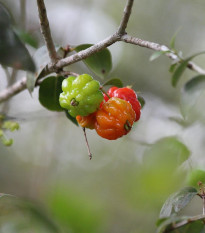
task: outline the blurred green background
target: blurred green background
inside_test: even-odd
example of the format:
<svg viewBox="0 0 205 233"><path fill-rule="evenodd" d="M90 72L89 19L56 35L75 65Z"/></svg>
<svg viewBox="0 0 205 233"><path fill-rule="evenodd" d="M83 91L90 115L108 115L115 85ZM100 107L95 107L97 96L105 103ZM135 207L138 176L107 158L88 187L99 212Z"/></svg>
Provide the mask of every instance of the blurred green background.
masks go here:
<svg viewBox="0 0 205 233"><path fill-rule="evenodd" d="M51 231L43 224L27 221L24 215L19 212L14 214L7 213L7 219L3 213L0 219L0 232L55 232L55 227L60 228L60 232L87 233L107 232L118 233L134 233L155 232L155 224L162 204L171 193L186 185L186 174L192 168L199 167L204 169L205 163L204 155L205 143L204 124L198 121L187 125L181 124L180 101L181 89L185 81L195 74L191 71L186 71L177 88L171 87L171 75L168 70L171 62L165 55L152 62L148 61L153 51L128 44L118 42L109 48L113 57L113 69L110 78L120 78L125 85L130 85L145 98L146 104L142 111L141 120L137 122L129 135L115 141L108 141L97 136L95 132L87 130L87 134L93 157L91 162L88 157L82 129L76 126L66 119L63 113L53 113L43 108L38 101L38 87L31 96L27 90L10 99L8 115L17 117L21 127L20 131L7 135L15 140L12 147L7 148L0 144L0 192L13 195L35 201L38 211L44 213L55 226ZM176 48L182 51L185 57L197 52L204 50L205 4L204 0L149 0L135 1L127 31L130 35L169 46L170 41L175 32L179 30L176 39ZM58 0L45 0L53 38L57 45L76 45L84 43L95 43L112 34L118 27L126 1L90 0ZM26 30L39 41L38 48L44 44L40 33L36 1L26 1ZM16 27L23 28L19 1L3 0L13 16ZM192 206L184 212L190 215L201 213L200 200L194 200ZM71 66L70 70L79 73L89 73L94 76L81 62ZM0 91L6 87L6 79L4 71L0 67ZM205 59L203 55L194 60L203 67ZM162 142L152 145L160 139L166 137L171 137ZM18 72L18 79L25 76L25 72ZM22 227L27 224L28 228L17 228L19 221ZM34 48L28 47L31 54L35 52ZM181 163L190 155L188 161ZM178 140L184 144L179 144Z"/></svg>

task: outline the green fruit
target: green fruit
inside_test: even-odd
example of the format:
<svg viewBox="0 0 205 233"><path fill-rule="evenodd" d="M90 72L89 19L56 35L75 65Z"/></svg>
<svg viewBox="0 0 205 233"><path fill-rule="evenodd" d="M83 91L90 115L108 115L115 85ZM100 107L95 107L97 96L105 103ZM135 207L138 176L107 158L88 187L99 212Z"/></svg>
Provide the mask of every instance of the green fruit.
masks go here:
<svg viewBox="0 0 205 233"><path fill-rule="evenodd" d="M69 114L74 117L78 116L76 115L86 116L96 111L103 100L103 95L101 91L100 90L100 83L92 78L89 74L84 74L77 77L75 77L71 76L63 80L62 84L62 88L63 92L60 94L59 101L61 107L67 109Z"/></svg>
<svg viewBox="0 0 205 233"><path fill-rule="evenodd" d="M188 185L196 187L198 187L198 183L199 181L205 184L205 171L203 170L198 169L191 171L187 178L187 181Z"/></svg>

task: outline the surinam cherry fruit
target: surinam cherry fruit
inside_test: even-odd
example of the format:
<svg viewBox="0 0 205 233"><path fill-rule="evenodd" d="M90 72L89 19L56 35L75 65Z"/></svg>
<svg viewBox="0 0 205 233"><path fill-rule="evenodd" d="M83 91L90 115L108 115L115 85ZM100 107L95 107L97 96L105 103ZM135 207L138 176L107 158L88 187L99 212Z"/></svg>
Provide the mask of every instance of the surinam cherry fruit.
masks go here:
<svg viewBox="0 0 205 233"><path fill-rule="evenodd" d="M71 76L63 80L62 84L62 88L63 92L60 94L59 101L61 107L67 109L69 114L74 117L78 115L82 116L86 116L96 111L99 107L99 106L103 99L103 95L100 89L100 83L92 78L89 74L83 74L76 77Z"/></svg>
<svg viewBox="0 0 205 233"><path fill-rule="evenodd" d="M126 100L128 102L132 105L133 110L135 111L136 116L135 121L138 121L140 117L141 113L141 106L139 101L138 100L137 95L134 90L128 87L119 88L117 87L112 87L107 91L108 97L105 93L104 96L104 100L107 101L109 100L108 96L111 97L115 97Z"/></svg>
<svg viewBox="0 0 205 233"><path fill-rule="evenodd" d="M102 105L100 109L96 112L96 116L95 129L98 134L102 137L110 140L114 140L123 136L127 134L131 129L136 117L135 111L133 110L132 105L128 102L122 99L114 97L112 97L106 102Z"/></svg>

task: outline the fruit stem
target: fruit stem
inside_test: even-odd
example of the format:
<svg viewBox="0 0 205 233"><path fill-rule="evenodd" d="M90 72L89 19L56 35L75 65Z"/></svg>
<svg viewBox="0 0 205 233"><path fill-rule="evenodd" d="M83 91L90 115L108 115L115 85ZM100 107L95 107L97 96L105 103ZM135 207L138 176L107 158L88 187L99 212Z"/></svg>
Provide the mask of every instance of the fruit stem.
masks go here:
<svg viewBox="0 0 205 233"><path fill-rule="evenodd" d="M92 159L92 155L90 149L87 137L85 127L81 128L83 129L85 139L88 152L89 157L90 161Z"/></svg>
<svg viewBox="0 0 205 233"><path fill-rule="evenodd" d="M104 89L103 91L103 87L100 87L101 91L110 99L111 98L107 93Z"/></svg>

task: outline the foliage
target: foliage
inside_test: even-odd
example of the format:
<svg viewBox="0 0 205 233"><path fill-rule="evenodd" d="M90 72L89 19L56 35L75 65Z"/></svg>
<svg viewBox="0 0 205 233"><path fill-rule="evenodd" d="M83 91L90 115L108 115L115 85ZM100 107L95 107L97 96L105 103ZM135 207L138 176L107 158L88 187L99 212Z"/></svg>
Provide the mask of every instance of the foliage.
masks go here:
<svg viewBox="0 0 205 233"><path fill-rule="evenodd" d="M94 200L84 193L84 183L96 176L100 169L96 166L81 162L83 173L78 175L83 182L72 186L83 186L76 192L73 187L68 190L64 187L45 189L46 197L42 205L37 201L25 198L21 198L6 194L0 194L0 232L4 233L33 232L60 232L88 233L106 232L112 224L112 232L118 232L117 217L109 220L109 215L100 200L102 196L105 204L110 197L110 202L116 202L116 209L120 217L125 208L125 215L135 215L138 210L140 217L143 212L139 207L151 203L157 205L166 199L162 207L156 224L158 233L165 233L169 232L178 233L200 233L205 232L204 222L205 218L205 172L202 167L196 169L192 163L193 153L190 144L181 139L179 133L174 133L170 130L170 134L158 138L149 143L140 139L144 137L137 132L140 121L134 124L135 116L132 106L128 104L129 109L128 118L132 115L131 124L128 120L124 125L124 115L118 109L123 110L129 101L115 100L119 102L117 107L112 104L107 93L108 103L100 98L95 107L91 112L94 116L91 129L98 127L98 135L101 129L105 130L104 138L115 139L127 134L132 128L136 130L124 139L119 139L121 148L116 153L115 142L105 143L101 141L103 158L101 167L108 167L105 173L99 175L98 179L105 176L109 188L101 188L101 180L97 180L94 186L89 189L93 198L97 194L99 199ZM71 127L79 124L74 116L79 115L79 111L72 116L59 105L59 97L62 92L62 82L71 75L80 77L77 72L91 73L98 84L97 90L102 98L102 91L106 95L106 88L115 86L121 88L124 82L130 84L130 79L116 71L113 67L112 55L111 50L107 48L112 42L107 43L103 48L89 43L63 47L60 43L54 45L57 58L57 62L53 62L48 52L49 46L42 45L33 32L12 23L12 13L0 2L0 63L5 72L8 79L8 86L18 80L14 73L18 71L22 76L21 70L26 71L26 86L30 94L35 95L34 89L39 85L38 96L38 101L46 111L57 112L59 117L61 113L67 121L63 121L63 129L66 123ZM204 101L205 95L205 72L191 61L204 54L204 50L186 57L182 56L182 52L175 48L177 34L173 35L170 44L170 48L147 42L141 45L156 50L150 57L151 64L157 64L156 58L162 63L162 57L170 57L173 61L170 66L165 68L171 73L171 85L175 94L179 93L180 102L178 106L180 110L179 117L166 117L167 121L172 118L183 133L198 124L203 128L205 121ZM7 115L6 104L0 114L0 140L3 145L10 147L14 141L6 136L20 128L16 119ZM43 145L48 147L48 155L41 154L42 157L55 154L52 149L57 146L72 155L71 147L78 147L81 139L77 138L70 142L74 137L74 131L69 139L65 136L62 141L54 139L51 144L47 145L50 135L42 139L39 144L32 143L40 150ZM204 215L186 214L190 210L193 200L201 206ZM141 114L143 117L145 101L143 93L137 96L141 106ZM131 153L142 153L140 161L130 158L124 158ZM45 163L49 164L52 171L49 175L55 176L52 169L56 167L56 157L49 163L49 159ZM123 17L121 26L126 27L126 18L129 13L129 3ZM66 58L71 59L75 65L59 66L60 61L66 63ZM78 97L86 92L83 86L74 93ZM93 106L92 98L83 96L89 100L80 110L88 108L89 102ZM117 186L116 193L111 194L109 198L104 198L105 193L112 193L113 186ZM184 77L189 69L199 72L196 76L189 72L189 77ZM123 158L113 158L110 153L123 154ZM69 178L65 175L64 179L72 184L72 171ZM135 67L136 61L125 59L124 64L133 63ZM88 177L86 172L92 167L92 176ZM118 170L118 161L123 162L123 168ZM109 136L112 130L117 134L114 138ZM39 137L30 129L29 133L35 135L35 141ZM109 108L108 113L100 112L104 108ZM16 88L13 92L17 93L24 89ZM121 39L123 35L119 34L115 42ZM90 154L90 149L85 135L86 144ZM56 139L60 128L56 127ZM92 53L91 49L96 46L96 52ZM86 58L80 56L88 51ZM131 38L131 43L135 43L136 38ZM129 212L124 206L131 206ZM144 134L151 134L144 129ZM161 88L162 82L156 84ZM22 170L31 169L24 166ZM136 69L133 77L137 77ZM161 120L160 111L157 116ZM25 143L25 148L31 148ZM40 162L38 166L45 166ZM42 174L46 173L42 167ZM199 139L204 142L203 136ZM75 131L80 129L75 126ZM105 207L110 211L111 207ZM151 126L157 128L156 124ZM147 64L145 70L149 68ZM49 131L50 127L44 131ZM190 163L193 168L189 168ZM128 229L123 229L125 233ZM8 88L7 92L12 91ZM122 132L118 133L119 128ZM102 82L100 85L98 79ZM82 65L82 61L86 67ZM103 127L107 124L107 128Z"/></svg>

